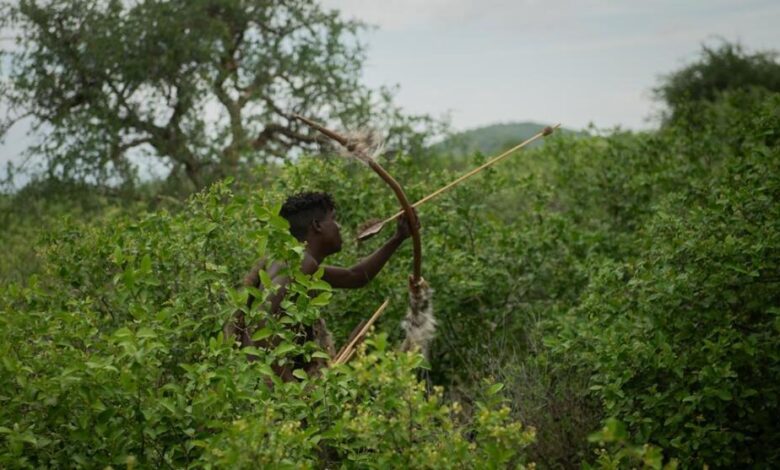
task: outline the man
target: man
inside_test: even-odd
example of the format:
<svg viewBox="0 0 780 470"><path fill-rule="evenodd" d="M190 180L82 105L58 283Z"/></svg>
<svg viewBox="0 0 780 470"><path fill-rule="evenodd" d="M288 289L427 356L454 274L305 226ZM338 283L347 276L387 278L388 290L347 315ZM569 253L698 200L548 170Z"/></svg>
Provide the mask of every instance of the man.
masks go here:
<svg viewBox="0 0 780 470"><path fill-rule="evenodd" d="M335 204L330 194L319 192L305 192L288 197L279 214L289 222L292 235L304 244L305 248L301 269L304 274L312 274L320 268L326 257L340 251L342 246L340 227L336 220ZM378 274L392 255L411 234L406 218L402 216L399 220L395 234L385 244L350 268L323 265L323 280L335 288L362 288ZM244 285L262 288L258 272L264 269L279 288L268 300L270 315L278 315L290 280L282 275L283 265L278 262L269 263L264 258L245 276ZM226 337L236 337L242 346L270 346L267 342L252 342L251 335L263 325L246 325L243 312L239 312L225 328ZM335 353L332 341L323 320L319 319L313 326L305 331L305 340L315 340L331 356ZM276 368L277 374L285 381L293 380L292 370L299 366L312 372L323 365L320 360L307 364L294 364ZM248 300L249 308L254 299L251 295Z"/></svg>

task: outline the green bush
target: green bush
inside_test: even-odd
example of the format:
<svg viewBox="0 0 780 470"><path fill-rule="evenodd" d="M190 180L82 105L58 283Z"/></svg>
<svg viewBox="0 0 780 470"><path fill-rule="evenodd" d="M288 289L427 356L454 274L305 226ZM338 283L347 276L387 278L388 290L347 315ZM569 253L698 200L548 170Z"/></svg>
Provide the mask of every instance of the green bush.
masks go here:
<svg viewBox="0 0 780 470"><path fill-rule="evenodd" d="M624 424L613 418L609 418L601 429L588 437L589 441L598 445L594 452L597 456L595 465L584 463L583 468L589 470L594 468L614 470L625 468L638 468L658 470L675 470L678 466L678 461L673 459L664 463L662 450L655 446L646 444L640 445L635 445L630 442Z"/></svg>
<svg viewBox="0 0 780 470"><path fill-rule="evenodd" d="M292 273L296 292L319 291L313 300L304 295L285 307L288 314L260 334L279 336L283 346L273 351L251 351L262 359L251 363L218 337L222 323L248 294L233 287L260 254L268 254L297 266L301 249L289 236L275 209L286 194L309 189L332 192L346 243L344 251L327 262L347 265L376 248L385 236L350 246L360 223L398 210L393 194L363 165L336 159L302 158L294 164L259 168L254 177L198 195L182 209L135 215L109 209L89 225L53 218L56 227L38 248L40 266L26 283L3 286L0 322L0 433L5 465L53 466L65 462L123 465L130 456L138 465L249 466L259 460L315 466L501 466L533 461L546 467L657 465L677 461L682 466L771 466L777 463L778 325L778 284L780 96L755 90L724 93L717 102L700 106L695 122L678 120L655 132L613 134L592 137L552 136L543 146L508 160L419 209L423 226L423 275L435 289L434 308L440 324L427 369L419 370L418 358L390 353L401 334L398 327L407 302L406 282L412 253L407 243L367 289L332 293L320 280ZM313 344L299 345L285 322L306 324L323 315L339 341L388 296L393 302L375 326L380 333L354 365L270 388L272 362L319 353ZM383 162L416 200L455 177L446 165L403 157ZM625 435L603 446L589 434L617 420L625 424ZM517 423L536 429L535 442Z"/></svg>
<svg viewBox="0 0 780 470"><path fill-rule="evenodd" d="M186 209L174 215L162 211L131 219L115 213L101 223L85 226L69 225L52 234L45 252L44 271L25 285L4 285L0 302L0 465L10 467L109 466L256 466L258 462L306 466L328 462L362 467L407 462L416 467L458 466L460 461L495 468L522 463L522 448L533 440L533 431L521 430L495 393L472 416L459 413L456 404L444 402L441 390L428 395L416 376L420 357L394 354L382 334L371 342L372 351L351 364L326 371L321 377L309 377L300 369L293 373L302 381L282 384L270 367L301 355L311 360L324 354L312 343L299 344L294 324L311 324L332 295L328 284L299 272L302 247L290 236L272 194L235 197L224 183L194 198ZM238 349L222 341L221 326L246 301L247 290L232 287L252 259L264 255L288 262L288 274L293 279L281 318L271 318L260 309L247 312L251 318L265 318L269 324L255 335L279 338L274 350ZM246 361L248 353L258 356L258 361Z"/></svg>
<svg viewBox="0 0 780 470"><path fill-rule="evenodd" d="M696 180L659 200L636 241L637 254L627 261L617 260L600 263L580 305L563 317L556 335L549 342L578 361L581 366L592 371L591 390L601 399L606 413L622 420L639 441L657 444L688 465L745 466L778 464L780 432L777 426L780 362L778 307L780 303L780 229L780 150L766 143L780 133L779 98L776 94L769 102L735 116L747 122L730 130L743 138L739 146L727 150L712 178ZM721 138L698 134L698 139Z"/></svg>
<svg viewBox="0 0 780 470"><path fill-rule="evenodd" d="M518 464L518 453L533 440L533 430L527 430L509 418L510 411L498 397L499 387L491 386L489 401L479 406L473 417L467 418L458 402L448 403L443 399L441 387L427 395L424 383L418 381L414 371L420 364L421 357L408 354L395 354L388 351L386 334L368 341L371 352L360 357L350 368L340 367L326 371L323 378L309 384L310 391L302 384L287 385L287 399L265 402L264 409L255 415L235 421L230 427L204 444L208 448L206 459L217 467L254 467L292 463L323 467L341 463L362 468L501 468ZM301 418L305 420L306 426L301 425Z"/></svg>

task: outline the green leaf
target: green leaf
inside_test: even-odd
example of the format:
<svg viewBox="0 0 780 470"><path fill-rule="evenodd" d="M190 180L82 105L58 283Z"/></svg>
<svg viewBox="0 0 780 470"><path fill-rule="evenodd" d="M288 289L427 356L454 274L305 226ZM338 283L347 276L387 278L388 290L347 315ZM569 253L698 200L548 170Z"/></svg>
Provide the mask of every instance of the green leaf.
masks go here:
<svg viewBox="0 0 780 470"><path fill-rule="evenodd" d="M332 287L326 282L322 280L316 280L312 282L311 281L310 286L309 285L310 290L316 290L331 291Z"/></svg>
<svg viewBox="0 0 780 470"><path fill-rule="evenodd" d="M285 231L289 230L289 222L281 216L277 215L272 215L269 220L270 225L281 230Z"/></svg>
<svg viewBox="0 0 780 470"><path fill-rule="evenodd" d="M157 335L151 328L147 327L143 327L138 330L138 331L136 335L138 338L144 339L155 338L158 336Z"/></svg>
<svg viewBox="0 0 780 470"><path fill-rule="evenodd" d="M732 400L733 397L730 391L726 389L716 389L715 393L720 399L724 401L728 401Z"/></svg>
<svg viewBox="0 0 780 470"><path fill-rule="evenodd" d="M136 274L130 265L122 272L122 279L125 287L131 290L135 287Z"/></svg>
<svg viewBox="0 0 780 470"><path fill-rule="evenodd" d="M332 296L332 292L323 292L318 295L311 300L310 304L314 306L320 307L324 306L328 304Z"/></svg>
<svg viewBox="0 0 780 470"><path fill-rule="evenodd" d="M273 284L272 280L268 273L264 270L260 270L258 273L262 284L264 288L268 289L272 289Z"/></svg>
<svg viewBox="0 0 780 470"><path fill-rule="evenodd" d="M113 336L118 339L126 339L133 338L133 333L130 329L126 327L123 327L118 329L114 332Z"/></svg>
<svg viewBox="0 0 780 470"><path fill-rule="evenodd" d="M120 246L116 245L114 249L112 254L112 258L115 264L121 264L124 260L123 252Z"/></svg>
<svg viewBox="0 0 780 470"><path fill-rule="evenodd" d="M297 346L291 343L288 342L284 342L275 348L274 353L277 356L283 356L287 353L288 353L297 349Z"/></svg>
<svg viewBox="0 0 780 470"><path fill-rule="evenodd" d="M248 293L255 299L263 299L264 297L264 292L259 289L255 287L251 286L246 286L245 288Z"/></svg>
<svg viewBox="0 0 780 470"><path fill-rule="evenodd" d="M172 414L176 414L177 412L175 405L171 399L167 398L164 398L158 401L162 406Z"/></svg>
<svg viewBox="0 0 780 470"><path fill-rule="evenodd" d="M220 224L212 221L205 224L204 232L208 235L209 235L215 231L220 227Z"/></svg>
<svg viewBox="0 0 780 470"><path fill-rule="evenodd" d="M266 236L258 236L256 240L255 239L256 247L255 252L257 257L260 258L266 256L267 247L268 243L268 240Z"/></svg>
<svg viewBox="0 0 780 470"><path fill-rule="evenodd" d="M253 206L253 210L257 219L263 222L268 221L271 215L268 211L263 205L259 203L255 203Z"/></svg>
<svg viewBox="0 0 780 470"><path fill-rule="evenodd" d="M100 413L108 409L106 405L99 399L97 399L92 403L91 408L92 410L98 413Z"/></svg>
<svg viewBox="0 0 780 470"><path fill-rule="evenodd" d="M260 356L264 353L263 352L262 350L256 347L252 346L242 347L241 351L243 354L248 355Z"/></svg>
<svg viewBox="0 0 780 470"><path fill-rule="evenodd" d="M140 263L140 267L139 269L141 272L146 274L151 273L152 267L152 260L150 255L149 254L145 254L142 258Z"/></svg>
<svg viewBox="0 0 780 470"><path fill-rule="evenodd" d="M273 334L273 331L267 327L264 327L254 333L251 337L252 341L259 341L263 340L267 338Z"/></svg>

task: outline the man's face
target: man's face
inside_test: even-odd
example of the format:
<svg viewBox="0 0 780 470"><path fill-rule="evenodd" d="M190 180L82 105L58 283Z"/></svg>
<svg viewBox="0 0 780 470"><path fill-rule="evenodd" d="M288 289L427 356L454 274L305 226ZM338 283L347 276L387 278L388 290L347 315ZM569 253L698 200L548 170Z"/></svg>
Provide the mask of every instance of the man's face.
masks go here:
<svg viewBox="0 0 780 470"><path fill-rule="evenodd" d="M340 226L336 220L336 215L335 210L329 210L321 223L322 230L321 235L325 244L328 248L329 253L336 253L340 251L342 247L342 239L340 233Z"/></svg>

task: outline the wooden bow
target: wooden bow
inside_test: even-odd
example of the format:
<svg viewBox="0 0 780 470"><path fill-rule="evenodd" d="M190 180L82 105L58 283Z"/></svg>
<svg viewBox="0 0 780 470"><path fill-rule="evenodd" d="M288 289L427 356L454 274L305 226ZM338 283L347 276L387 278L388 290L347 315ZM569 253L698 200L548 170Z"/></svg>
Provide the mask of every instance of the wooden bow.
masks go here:
<svg viewBox="0 0 780 470"><path fill-rule="evenodd" d="M410 287L415 291L420 288L423 282L421 275L422 249L417 216L402 187L383 167L366 153L366 149L361 146L354 140L341 135L307 118L296 114L291 115L331 139L337 142L358 159L368 164L371 169L389 186L394 193L409 224L413 246L413 272Z"/></svg>

